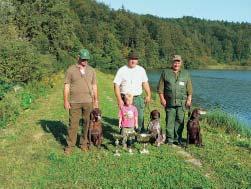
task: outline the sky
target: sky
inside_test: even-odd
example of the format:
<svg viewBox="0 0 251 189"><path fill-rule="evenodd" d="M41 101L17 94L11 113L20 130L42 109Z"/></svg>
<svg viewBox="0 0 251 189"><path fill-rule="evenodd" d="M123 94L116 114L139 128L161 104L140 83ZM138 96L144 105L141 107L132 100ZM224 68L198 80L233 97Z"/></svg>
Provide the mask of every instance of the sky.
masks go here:
<svg viewBox="0 0 251 189"><path fill-rule="evenodd" d="M198 18L202 18L210 20L222 20L232 22L247 22L251 23L251 0L97 0L97 2L103 2L111 8L116 10L122 7L123 5L125 9L135 13L142 14L149 14L165 18L180 18L184 16L192 16Z"/></svg>

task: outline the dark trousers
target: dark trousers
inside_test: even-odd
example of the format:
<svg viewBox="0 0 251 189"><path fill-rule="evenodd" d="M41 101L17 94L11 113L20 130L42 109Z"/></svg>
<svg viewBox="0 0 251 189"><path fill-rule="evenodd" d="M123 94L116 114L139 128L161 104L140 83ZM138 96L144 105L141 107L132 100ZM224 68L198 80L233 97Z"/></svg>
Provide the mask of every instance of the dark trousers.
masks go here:
<svg viewBox="0 0 251 189"><path fill-rule="evenodd" d="M144 100L142 96L135 96L133 100L133 105L137 108L138 114L138 129L143 132L144 132L145 128L144 127L144 111L145 105Z"/></svg>
<svg viewBox="0 0 251 189"><path fill-rule="evenodd" d="M90 114L93 108L93 107L92 103L73 103L71 104L71 108L69 111L69 126L68 130L67 143L68 147L72 147L76 145L77 135L79 125L83 125L82 134L80 139L80 143L81 147L86 146L87 146L88 142L88 132L90 120Z"/></svg>

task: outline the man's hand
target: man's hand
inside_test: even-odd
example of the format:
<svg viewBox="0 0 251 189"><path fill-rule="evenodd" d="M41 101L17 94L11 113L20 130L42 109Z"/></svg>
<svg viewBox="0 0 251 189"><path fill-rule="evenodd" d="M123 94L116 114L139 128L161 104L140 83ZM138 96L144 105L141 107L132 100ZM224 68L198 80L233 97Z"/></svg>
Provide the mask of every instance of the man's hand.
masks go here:
<svg viewBox="0 0 251 189"><path fill-rule="evenodd" d="M120 86L116 84L114 84L114 89L115 95L117 99L117 103L119 108L121 108L124 104L123 99L122 101L120 90Z"/></svg>
<svg viewBox="0 0 251 189"><path fill-rule="evenodd" d="M97 100L93 102L93 108L99 108L99 105Z"/></svg>
<svg viewBox="0 0 251 189"><path fill-rule="evenodd" d="M71 109L71 105L70 105L69 101L64 101L64 108L67 110Z"/></svg>
<svg viewBox="0 0 251 189"><path fill-rule="evenodd" d="M166 99L165 101L164 94L163 93L159 93L160 102L163 107L165 108L167 104Z"/></svg>
<svg viewBox="0 0 251 189"><path fill-rule="evenodd" d="M98 108L99 107L98 100L98 89L97 84L93 84L92 86L93 92L93 100L92 98L93 102L93 108Z"/></svg>
<svg viewBox="0 0 251 189"><path fill-rule="evenodd" d="M145 104L149 104L151 100L151 97L150 96L146 96L145 99Z"/></svg>
<svg viewBox="0 0 251 189"><path fill-rule="evenodd" d="M145 101L144 99L145 104L149 104L151 100L151 92L150 87L148 82L143 82L142 84L144 89L146 93L146 94Z"/></svg>
<svg viewBox="0 0 251 189"><path fill-rule="evenodd" d="M118 103L118 107L121 108L124 104L123 100L121 99L120 99L116 102Z"/></svg>
<svg viewBox="0 0 251 189"><path fill-rule="evenodd" d="M70 104L68 100L68 98L70 91L70 85L69 84L65 84L64 87L64 107L67 111L68 110L71 108Z"/></svg>
<svg viewBox="0 0 251 189"><path fill-rule="evenodd" d="M163 107L166 107L166 103L167 104L165 99L163 98L164 99L160 99L160 102Z"/></svg>
<svg viewBox="0 0 251 189"><path fill-rule="evenodd" d="M191 107L191 99L187 99L186 104L186 106L187 108Z"/></svg>
<svg viewBox="0 0 251 189"><path fill-rule="evenodd" d="M192 97L190 96L188 96L186 102L186 106L187 108L191 107L192 103Z"/></svg>

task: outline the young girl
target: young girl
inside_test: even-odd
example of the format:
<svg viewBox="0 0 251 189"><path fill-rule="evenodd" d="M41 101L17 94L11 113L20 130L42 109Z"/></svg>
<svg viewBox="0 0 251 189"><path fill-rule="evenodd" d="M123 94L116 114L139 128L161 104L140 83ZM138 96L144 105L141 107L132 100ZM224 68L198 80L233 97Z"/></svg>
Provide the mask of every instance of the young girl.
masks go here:
<svg viewBox="0 0 251 189"><path fill-rule="evenodd" d="M123 137L123 139L122 143L124 148L126 148L127 147L128 133L133 132L134 132L135 127L137 130L138 126L138 113L137 109L133 104L132 106L133 100L133 95L129 94L126 94L124 98L124 105L120 108L119 113L119 128L123 129L122 130L121 133Z"/></svg>

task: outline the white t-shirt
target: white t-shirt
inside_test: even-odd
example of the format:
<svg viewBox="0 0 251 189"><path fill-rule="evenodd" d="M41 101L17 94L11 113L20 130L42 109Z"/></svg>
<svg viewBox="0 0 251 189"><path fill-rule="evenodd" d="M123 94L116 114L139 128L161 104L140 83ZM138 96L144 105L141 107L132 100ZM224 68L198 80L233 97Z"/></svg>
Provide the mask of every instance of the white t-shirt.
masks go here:
<svg viewBox="0 0 251 189"><path fill-rule="evenodd" d="M126 94L129 93L135 96L143 94L142 93L142 83L148 81L148 78L146 72L144 68L138 65L137 64L134 68L130 68L126 65L122 67L117 71L117 72L113 82L118 85L120 86L120 91L122 94Z"/></svg>

